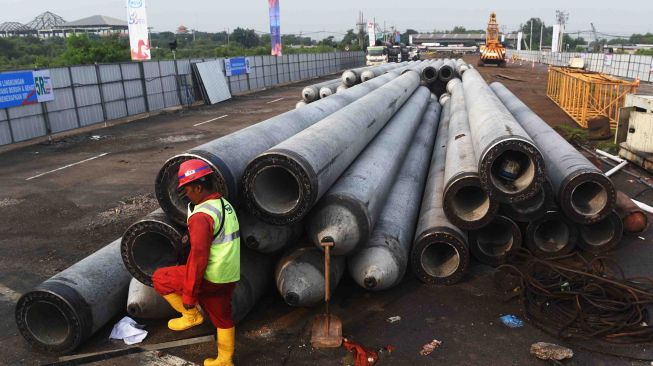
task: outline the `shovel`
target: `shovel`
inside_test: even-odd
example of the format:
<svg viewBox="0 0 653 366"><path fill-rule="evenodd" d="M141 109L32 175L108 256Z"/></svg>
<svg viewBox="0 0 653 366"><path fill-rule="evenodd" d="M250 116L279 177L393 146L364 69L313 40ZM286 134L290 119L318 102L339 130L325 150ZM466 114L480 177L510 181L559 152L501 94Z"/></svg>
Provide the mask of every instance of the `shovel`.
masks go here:
<svg viewBox="0 0 653 366"><path fill-rule="evenodd" d="M325 288L325 297L326 313L317 315L313 321L311 343L314 348L332 348L339 347L342 342L342 322L338 317L330 314L329 306L330 296L330 250L334 245L334 240L330 237L326 237L322 239L320 244L324 250L325 266L324 264Z"/></svg>

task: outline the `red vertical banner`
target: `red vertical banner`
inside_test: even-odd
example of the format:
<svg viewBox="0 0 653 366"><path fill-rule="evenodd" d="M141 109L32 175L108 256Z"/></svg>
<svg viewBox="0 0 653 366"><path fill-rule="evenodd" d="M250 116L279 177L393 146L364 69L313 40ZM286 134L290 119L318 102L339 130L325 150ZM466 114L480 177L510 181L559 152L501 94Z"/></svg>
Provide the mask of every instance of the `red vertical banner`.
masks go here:
<svg viewBox="0 0 653 366"><path fill-rule="evenodd" d="M280 17L279 0L268 0L269 4L270 31L271 37L271 55L276 56L282 56L281 34L280 31Z"/></svg>

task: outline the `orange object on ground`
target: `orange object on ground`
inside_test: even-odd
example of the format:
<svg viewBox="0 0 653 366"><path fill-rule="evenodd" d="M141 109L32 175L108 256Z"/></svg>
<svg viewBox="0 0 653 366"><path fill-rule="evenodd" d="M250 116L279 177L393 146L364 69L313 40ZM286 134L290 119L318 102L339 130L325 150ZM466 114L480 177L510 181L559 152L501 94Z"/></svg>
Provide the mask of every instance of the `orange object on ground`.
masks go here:
<svg viewBox="0 0 653 366"><path fill-rule="evenodd" d="M379 359L378 355L375 351L367 350L362 346L345 338L344 338L342 343L343 347L349 351L354 353L355 362L355 366L371 366L375 364Z"/></svg>

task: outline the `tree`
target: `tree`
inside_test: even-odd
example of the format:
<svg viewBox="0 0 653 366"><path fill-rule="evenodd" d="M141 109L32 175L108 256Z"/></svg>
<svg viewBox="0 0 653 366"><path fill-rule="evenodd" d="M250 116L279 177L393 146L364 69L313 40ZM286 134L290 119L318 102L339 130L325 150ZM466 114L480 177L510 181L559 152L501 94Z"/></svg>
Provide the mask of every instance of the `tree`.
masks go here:
<svg viewBox="0 0 653 366"><path fill-rule="evenodd" d="M414 34L418 34L418 32L416 30L412 29L408 29L402 34L401 35L401 43L408 45L410 37L409 36Z"/></svg>
<svg viewBox="0 0 653 366"><path fill-rule="evenodd" d="M85 34L69 36L66 40L66 48L59 58L64 65L103 63L126 61L130 60L130 49L128 40L119 38L118 36L112 36L102 40L91 39Z"/></svg>
<svg viewBox="0 0 653 366"><path fill-rule="evenodd" d="M631 44L653 44L653 33L650 33L650 32L643 35L641 34L635 34L631 35L630 40Z"/></svg>
<svg viewBox="0 0 653 366"><path fill-rule="evenodd" d="M325 46L333 47L335 44L334 40L334 36L327 36L329 37L325 38L318 43L318 45Z"/></svg>
<svg viewBox="0 0 653 366"><path fill-rule="evenodd" d="M238 43L247 48L255 47L259 45L260 43L259 37L253 29L244 29L239 27L234 30L230 36L230 41L232 40Z"/></svg>
<svg viewBox="0 0 653 366"><path fill-rule="evenodd" d="M340 44L344 47L346 45L357 45L358 43L358 36L354 33L353 29L349 29L343 38Z"/></svg>

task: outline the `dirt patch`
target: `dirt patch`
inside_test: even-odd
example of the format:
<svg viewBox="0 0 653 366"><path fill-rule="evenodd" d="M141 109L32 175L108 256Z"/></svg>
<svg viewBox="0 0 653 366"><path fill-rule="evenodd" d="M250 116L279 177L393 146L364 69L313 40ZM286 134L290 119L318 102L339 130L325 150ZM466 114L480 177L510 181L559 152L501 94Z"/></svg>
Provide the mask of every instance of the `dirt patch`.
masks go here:
<svg viewBox="0 0 653 366"><path fill-rule="evenodd" d="M158 204L153 194L147 194L139 195L120 201L118 206L99 213L94 221L92 226L106 226L131 218L141 215L145 212L149 212L155 210Z"/></svg>
<svg viewBox="0 0 653 366"><path fill-rule="evenodd" d="M170 136L162 138L159 138L158 141L162 143L177 143L190 141L202 138L205 136L200 134L196 134L194 135L190 135Z"/></svg>
<svg viewBox="0 0 653 366"><path fill-rule="evenodd" d="M0 208L16 205L24 201L22 200L10 198L6 198L1 200L0 201Z"/></svg>

